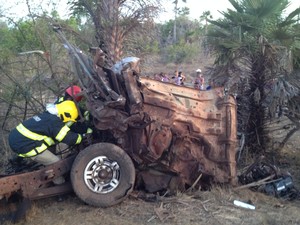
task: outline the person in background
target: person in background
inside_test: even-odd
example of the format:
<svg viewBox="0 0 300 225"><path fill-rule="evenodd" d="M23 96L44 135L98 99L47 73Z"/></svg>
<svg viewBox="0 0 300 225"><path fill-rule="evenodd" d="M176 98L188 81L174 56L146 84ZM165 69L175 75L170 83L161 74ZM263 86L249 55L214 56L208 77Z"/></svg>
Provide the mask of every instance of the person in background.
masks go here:
<svg viewBox="0 0 300 225"><path fill-rule="evenodd" d="M175 83L176 84L177 79L178 75L178 71L176 70L175 69L174 73L171 78L172 79L172 83Z"/></svg>
<svg viewBox="0 0 300 225"><path fill-rule="evenodd" d="M71 145L76 145L82 142L83 135L70 131L70 128L65 124L70 121L75 122L78 115L78 111L74 101L67 100L57 104L48 104L45 112L34 116L31 118L21 123L10 132L8 139L10 148L20 157L29 158L43 165L50 165L60 160L60 158L49 150L49 146L55 146L57 143L62 142ZM53 184L61 184L65 182L64 177L58 177L53 180Z"/></svg>
<svg viewBox="0 0 300 225"><path fill-rule="evenodd" d="M214 88L214 80L213 79L209 79L208 84L209 84L206 88L206 90L210 90Z"/></svg>
<svg viewBox="0 0 300 225"><path fill-rule="evenodd" d="M201 69L197 69L196 72L196 77L194 81L194 88L201 90L204 90L204 84L205 82Z"/></svg>
<svg viewBox="0 0 300 225"><path fill-rule="evenodd" d="M158 75L158 79L159 81L163 81L163 79L164 73L162 72L161 71Z"/></svg>
<svg viewBox="0 0 300 225"><path fill-rule="evenodd" d="M179 75L181 83L180 81L180 85L184 86L182 85L184 85L184 80L185 82L186 78L183 72L181 70L178 75Z"/></svg>
<svg viewBox="0 0 300 225"><path fill-rule="evenodd" d="M181 86L184 85L185 76L183 75L182 71L179 71L177 74L176 72L177 76L175 76L174 81L174 83Z"/></svg>
<svg viewBox="0 0 300 225"><path fill-rule="evenodd" d="M154 79L156 80L161 81L161 77L160 74L156 73L155 75L154 73Z"/></svg>
<svg viewBox="0 0 300 225"><path fill-rule="evenodd" d="M161 81L167 83L171 82L170 81L170 79L166 73L162 73L162 77Z"/></svg>

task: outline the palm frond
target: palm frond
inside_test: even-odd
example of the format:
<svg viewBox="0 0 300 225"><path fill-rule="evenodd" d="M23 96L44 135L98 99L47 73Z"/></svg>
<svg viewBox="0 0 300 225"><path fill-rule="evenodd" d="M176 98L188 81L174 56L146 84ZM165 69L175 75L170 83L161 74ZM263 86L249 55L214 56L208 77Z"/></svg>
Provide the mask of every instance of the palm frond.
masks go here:
<svg viewBox="0 0 300 225"><path fill-rule="evenodd" d="M236 10L238 12L242 13L244 9L243 8L239 3L238 1L233 0L229 0L229 1L231 4Z"/></svg>
<svg viewBox="0 0 300 225"><path fill-rule="evenodd" d="M297 18L296 19L297 22L299 19L300 11L300 7L299 7L293 11L287 16L285 20L292 20L296 18L294 17L299 17Z"/></svg>
<svg viewBox="0 0 300 225"><path fill-rule="evenodd" d="M267 99L266 97L265 102L269 102L267 104L268 108L273 110L274 111L270 111L271 115L275 115L275 111L278 105L279 106L286 106L294 108L294 112L295 110L300 116L300 108L294 107L295 99L299 99L300 95L300 71L296 72L294 72L289 75L283 75L275 79L270 87L268 87L272 90L268 93ZM297 106L299 106L299 102L298 101Z"/></svg>
<svg viewBox="0 0 300 225"><path fill-rule="evenodd" d="M283 12L282 11L288 7L288 1L286 0L244 0L243 3L243 4L245 7L245 14L247 14L255 16L261 19L267 18L274 15L279 15Z"/></svg>

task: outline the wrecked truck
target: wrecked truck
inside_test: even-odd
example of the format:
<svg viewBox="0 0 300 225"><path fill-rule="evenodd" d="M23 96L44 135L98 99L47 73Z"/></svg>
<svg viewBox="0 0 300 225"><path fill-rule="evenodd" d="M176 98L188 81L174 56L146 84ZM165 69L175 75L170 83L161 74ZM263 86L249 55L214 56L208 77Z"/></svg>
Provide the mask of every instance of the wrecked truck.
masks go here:
<svg viewBox="0 0 300 225"><path fill-rule="evenodd" d="M42 198L72 191L85 203L96 206L105 207L119 203L135 189L142 189L148 192L157 192L163 190L183 190L192 186L200 188L212 182L236 185L237 179L236 165L237 123L236 103L233 97L225 93L222 87L206 91L201 91L188 87L161 82L142 75L139 65L140 61L136 58L126 58L116 64L111 68L105 67L104 54L99 48L95 48L95 54L91 57L69 43L60 28L55 28L57 35L69 53L75 75L86 99L86 107L92 116L92 123L95 128L88 145L79 151L74 152L55 164L29 172L0 177L0 194L9 197L15 192L28 200ZM63 186L53 186L49 185L53 178L62 175L69 177Z"/></svg>

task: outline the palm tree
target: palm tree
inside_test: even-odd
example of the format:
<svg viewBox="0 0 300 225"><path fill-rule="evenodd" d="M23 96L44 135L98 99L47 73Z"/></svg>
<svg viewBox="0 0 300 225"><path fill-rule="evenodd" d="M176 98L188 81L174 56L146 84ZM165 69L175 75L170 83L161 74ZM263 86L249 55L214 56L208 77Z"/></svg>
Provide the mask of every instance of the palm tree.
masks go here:
<svg viewBox="0 0 300 225"><path fill-rule="evenodd" d="M212 19L213 18L210 12L211 11L205 11L201 14L200 19L200 21L203 21L204 19L205 23L205 36L207 33L208 19Z"/></svg>
<svg viewBox="0 0 300 225"><path fill-rule="evenodd" d="M174 3L174 16L175 14L174 19L173 34L173 43L175 44L177 41L177 16L179 8L178 7L178 0L174 0L173 5ZM186 0L182 0L182 2L186 3Z"/></svg>
<svg viewBox="0 0 300 225"><path fill-rule="evenodd" d="M300 48L299 42L300 32L295 28L298 16L300 12L300 7L283 19L283 14L289 3L289 0L229 0L235 10L229 9L221 14L225 17L216 21L208 20L214 26L208 32L208 39L210 44L214 49L216 56L214 69L211 71L215 80L224 85L233 93L237 94L239 122L239 130L245 133L247 137L245 144L252 153L257 153L265 150L267 142L266 120L268 115L273 115L277 105L283 103L274 98L271 100L269 94L275 90L274 86L282 80L286 81L293 67L289 66L288 56L295 50ZM295 87L290 95L281 95L288 97L287 101L298 95L299 95L299 88ZM300 60L294 58L295 65ZM283 76L283 80L278 78Z"/></svg>
<svg viewBox="0 0 300 225"><path fill-rule="evenodd" d="M96 38L99 46L107 53L108 57L112 64L120 60L123 54L123 45L128 35L139 28L139 30L145 28L147 24L152 25L153 19L158 13L160 9L160 5L159 0L117 0L101 1L103 0L70 0L69 2L74 15L87 18L91 20L95 28Z"/></svg>

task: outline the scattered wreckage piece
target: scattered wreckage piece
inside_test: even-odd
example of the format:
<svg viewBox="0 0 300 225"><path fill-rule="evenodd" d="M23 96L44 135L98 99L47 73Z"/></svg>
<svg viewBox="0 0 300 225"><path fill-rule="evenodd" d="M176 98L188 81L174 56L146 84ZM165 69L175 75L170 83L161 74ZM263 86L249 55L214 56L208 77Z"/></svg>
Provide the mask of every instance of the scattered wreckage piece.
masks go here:
<svg viewBox="0 0 300 225"><path fill-rule="evenodd" d="M202 92L186 87L181 87L171 84L167 84L154 80L146 78L140 79L144 101L142 109L138 112L143 112L151 123L142 130L131 128L127 129L141 142L135 142L136 146L131 146L133 158L142 162L152 169L161 168L161 171L170 171L175 172L178 185L191 186L200 174L203 174L203 179L199 180L202 186L211 179L212 182L228 183L235 184L236 180L235 147L236 143L235 128L235 105L233 99L222 96L223 93L221 88L206 92ZM144 182L149 185L153 186L151 179L145 178ZM154 188L147 191L156 191Z"/></svg>
<svg viewBox="0 0 300 225"><path fill-rule="evenodd" d="M64 185L56 186L49 188L49 183L56 177L61 176L65 174L70 171L74 160L75 156L74 156L61 160L54 164L44 167L40 169L29 172L22 173L10 175L2 175L0 181L0 195L6 197L4 198L9 198L13 194L18 192L21 193L24 198L32 199L36 199L43 198L45 195L49 197L58 193L62 193L65 189Z"/></svg>
<svg viewBox="0 0 300 225"><path fill-rule="evenodd" d="M255 210L256 207L254 205L247 203L237 200L234 200L233 203L234 205L244 208L248 209Z"/></svg>
<svg viewBox="0 0 300 225"><path fill-rule="evenodd" d="M237 189L249 188L254 191L258 191L275 197L290 200L299 199L300 193L294 185L292 177L289 173L283 173L275 166L270 163L259 160L249 166L245 172L238 176L239 182L243 185L236 188Z"/></svg>

